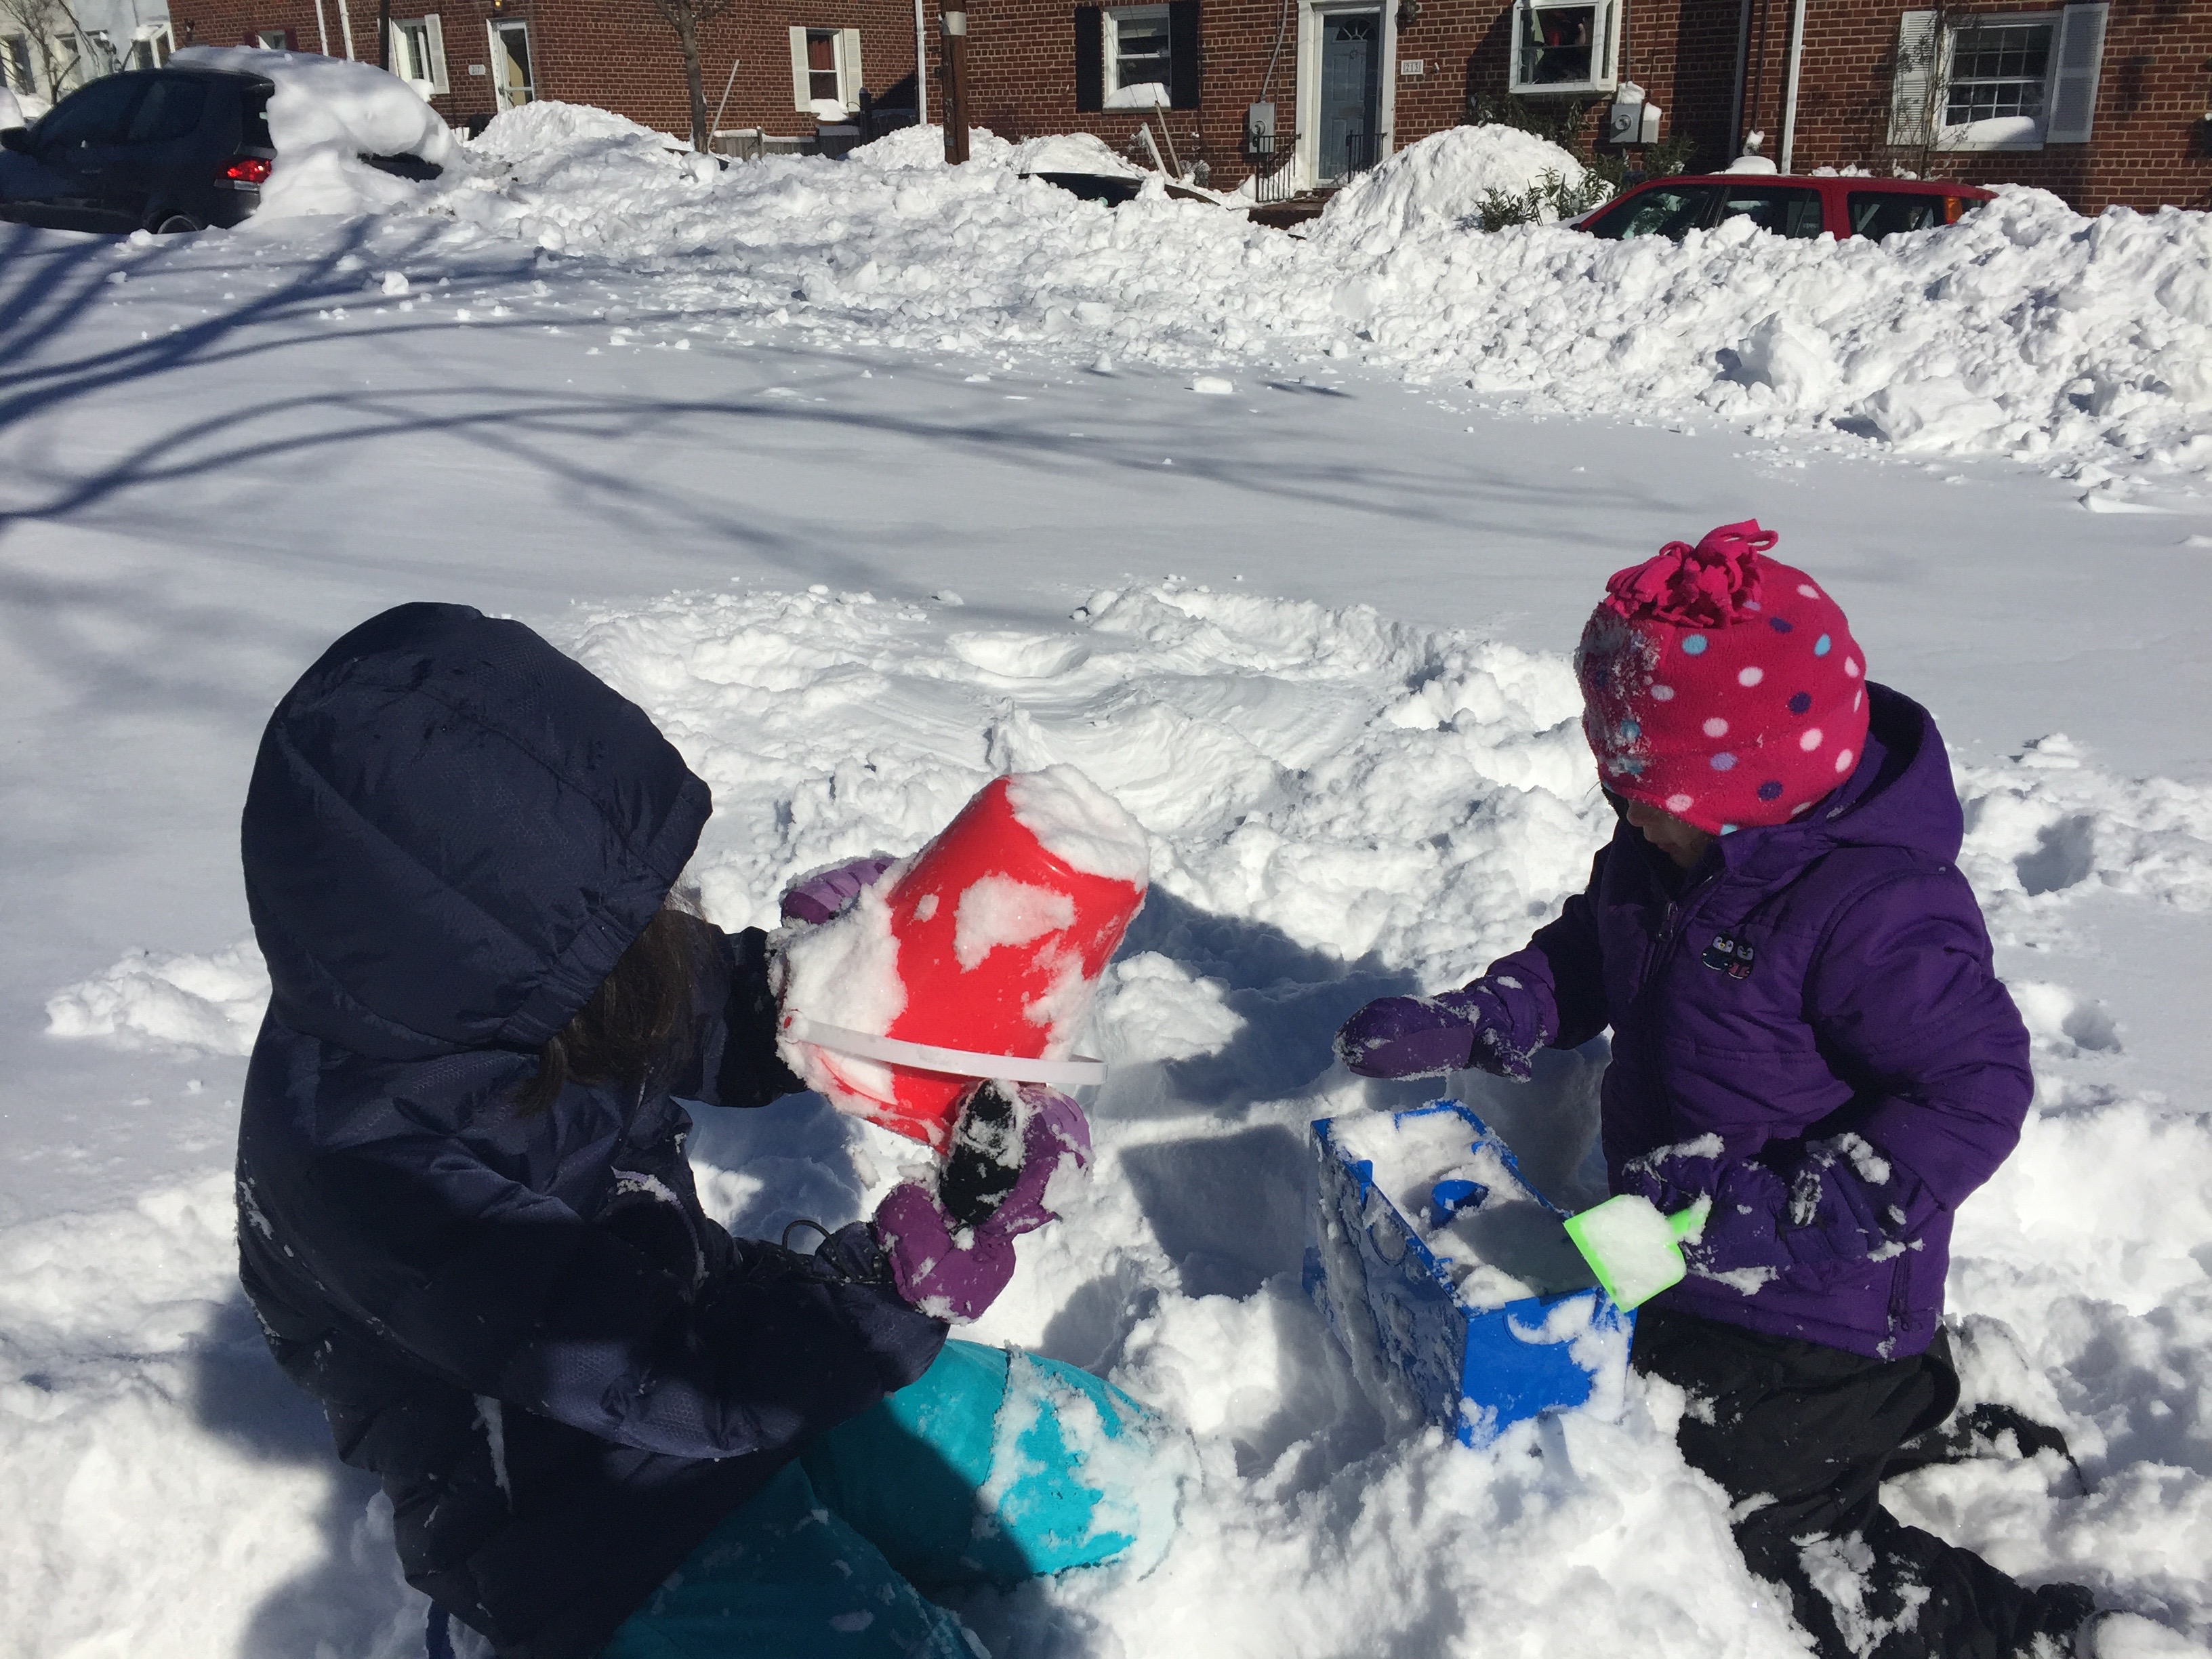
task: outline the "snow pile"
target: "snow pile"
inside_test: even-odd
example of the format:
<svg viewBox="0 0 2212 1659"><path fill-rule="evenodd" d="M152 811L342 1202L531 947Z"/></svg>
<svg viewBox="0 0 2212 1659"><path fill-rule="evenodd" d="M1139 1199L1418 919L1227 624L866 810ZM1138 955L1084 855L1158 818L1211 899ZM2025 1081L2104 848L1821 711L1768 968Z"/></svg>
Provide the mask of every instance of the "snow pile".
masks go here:
<svg viewBox="0 0 2212 1659"><path fill-rule="evenodd" d="M265 110L270 133L277 155L256 216L268 220L319 214L348 215L400 210L414 204L419 192L415 184L366 165L362 156L411 155L447 169L461 160L462 148L440 117L407 83L374 65L310 53L196 45L175 52L174 64L260 75L276 85Z"/></svg>
<svg viewBox="0 0 2212 1659"><path fill-rule="evenodd" d="M1485 188L1571 160L1506 128L1459 129L1418 144L1342 193L1314 236L1293 239L1206 205L1148 194L1114 210L1022 177L1018 148L979 134L970 164L946 167L934 129L906 129L843 161L776 156L723 170L640 128L537 106L496 143L502 172L454 179L410 199L413 209L459 220L449 247L508 236L608 262L601 283L648 321L632 336L688 328L704 313L730 332L796 326L817 346L1029 356L1088 368L1102 356L1188 371L1249 363L1258 374L1353 356L1425 383L1450 381L1522 410L1737 424L1765 437L1816 428L1838 448L1872 442L1921 454L2007 454L2112 491L2143 483L2202 491L2212 465L2212 219L2176 209L2081 219L2047 193L2011 187L1958 225L1876 242L1780 240L1740 219L1682 241L1604 242L1556 225L1478 234L1460 227Z"/></svg>
<svg viewBox="0 0 2212 1659"><path fill-rule="evenodd" d="M1322 215L1316 234L1340 245L1381 252L1416 233L1467 230L1491 194L1518 195L1554 176L1570 188L1582 184L1585 168L1566 149L1530 133L1499 125L1449 128L1395 154L1334 195Z"/></svg>
<svg viewBox="0 0 2212 1659"><path fill-rule="evenodd" d="M1204 1468L1176 1544L1149 1577L1109 1569L969 1601L961 1610L1000 1656L1551 1653L1562 1644L1677 1659L1801 1656L1802 1648L1729 1543L1725 1500L1674 1452L1679 1395L1632 1380L1619 1414L1521 1427L1481 1454L1384 1423L1297 1285L1314 1198L1309 1123L1420 1102L1424 1086L1360 1083L1331 1063L1329 1032L1366 997L1454 984L1512 946L1580 883L1612 817L1596 793L1566 660L1376 615L1171 582L1098 592L1063 625L975 630L969 612L826 592L727 591L577 614L564 638L586 663L646 708L713 787L717 805L693 868L707 912L723 926L771 922L785 882L842 857L919 848L992 775L1076 763L1142 822L1153 843L1152 898L1101 986L1093 1035L1115 1070L1095 1103L1096 1176L1055 1227L1022 1240L1022 1272L978 1333L1091 1368L1194 1433ZM397 1584L380 1499L331 1462L320 1421L271 1368L236 1292L226 1176L216 1170L124 1212L0 1231L1 1582L10 1659L92 1644L167 1655L419 1652L421 1603ZM2073 1577L2187 1634L2124 1624L2105 1659L2179 1654L2212 1632L2212 1427L2202 1379L2212 1374L2212 1131L2201 1096L2167 1101L2134 1087L2083 989L2056 984L2023 997L2039 1029L2042 1095L2019 1153L1960 1214L1953 1294L1970 1398L2012 1398L2062 1422L2095 1486L2084 1497L2054 1458L1930 1469L1889 1489L1899 1508L2033 1582ZM865 1215L915 1151L881 1131L800 1100L750 1114L704 1114L691 1144L703 1200L748 1237ZM1541 1192L1569 1206L1587 1200L1601 1048L1540 1056L1533 1085L1455 1079ZM2135 833L2168 836L2178 872L2202 817L2156 818L2170 786L2112 781L2045 742L1967 778L1968 798L2086 819L2092 870ZM2087 927L2087 892L2139 910L2197 890L2178 876L2138 888L2088 879L1995 895L1992 922ZM1984 805L1966 856L1982 890L2037 840ZM111 1030L125 1036L151 998L124 998Z"/></svg>
<svg viewBox="0 0 2212 1659"><path fill-rule="evenodd" d="M514 161L562 148L600 143L642 143L665 152L677 140L615 112L593 106L539 99L496 113L483 131L467 143L471 154L498 161Z"/></svg>
<svg viewBox="0 0 2212 1659"><path fill-rule="evenodd" d="M1020 174L1063 173L1140 178L1146 173L1117 153L1102 139L1089 132L1051 135L1029 139L1015 146L1006 161Z"/></svg>
<svg viewBox="0 0 2212 1659"><path fill-rule="evenodd" d="M131 1046L179 1045L223 1054L250 1054L270 994L270 981L258 950L250 939L210 956L140 954L125 958L94 978L60 991L46 1004L50 1033L66 1037L111 1037Z"/></svg>

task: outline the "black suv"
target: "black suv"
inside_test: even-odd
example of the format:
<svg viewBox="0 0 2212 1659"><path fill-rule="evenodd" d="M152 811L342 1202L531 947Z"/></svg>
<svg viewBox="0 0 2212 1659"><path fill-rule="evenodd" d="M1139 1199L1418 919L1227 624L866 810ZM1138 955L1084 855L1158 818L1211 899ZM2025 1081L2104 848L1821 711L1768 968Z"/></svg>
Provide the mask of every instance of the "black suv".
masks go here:
<svg viewBox="0 0 2212 1659"><path fill-rule="evenodd" d="M275 83L262 76L234 70L173 66L108 76L70 94L32 127L0 131L0 218L72 231L174 233L235 225L255 211L276 155L264 114ZM372 165L410 178L435 178L441 169L415 156L362 157Z"/></svg>
<svg viewBox="0 0 2212 1659"><path fill-rule="evenodd" d="M111 75L70 94L32 127L0 131L0 217L56 228L112 232L144 229L167 233L234 225L254 211L276 156L264 112L275 85L261 76L229 71L167 68Z"/></svg>

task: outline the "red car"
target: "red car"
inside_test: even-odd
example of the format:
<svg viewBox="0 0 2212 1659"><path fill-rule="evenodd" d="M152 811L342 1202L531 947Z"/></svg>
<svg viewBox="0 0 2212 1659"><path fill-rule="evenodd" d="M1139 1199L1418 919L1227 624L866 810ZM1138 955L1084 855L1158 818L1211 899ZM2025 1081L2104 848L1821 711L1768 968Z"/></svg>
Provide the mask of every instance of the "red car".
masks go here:
<svg viewBox="0 0 2212 1659"><path fill-rule="evenodd" d="M1608 240L1657 234L1678 240L1690 229L1713 227L1731 217L1747 216L1766 231L1787 237L1863 236L1874 239L1956 222L1972 205L1992 198L1992 191L1963 183L1849 176L1783 176L1766 173L1744 172L1722 174L1675 175L1649 181L1574 222L1574 228Z"/></svg>

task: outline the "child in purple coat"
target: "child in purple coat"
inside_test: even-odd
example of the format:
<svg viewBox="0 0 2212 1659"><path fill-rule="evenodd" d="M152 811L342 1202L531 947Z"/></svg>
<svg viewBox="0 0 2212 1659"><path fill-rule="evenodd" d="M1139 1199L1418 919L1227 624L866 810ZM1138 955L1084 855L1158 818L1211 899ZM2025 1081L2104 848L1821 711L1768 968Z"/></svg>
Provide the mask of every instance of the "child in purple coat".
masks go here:
<svg viewBox="0 0 2212 1659"><path fill-rule="evenodd" d="M1692 1396L1679 1434L1685 1455L1737 1499L1736 1536L1753 1571L1785 1589L1822 1656L2008 1657L2062 1650L2091 1610L2079 1586L2021 1587L1974 1555L1893 1519L1877 1499L1901 1448L1949 1416L1959 1392L1940 1323L1953 1215L2014 1148L2033 1092L2027 1031L2002 983L1974 895L1955 864L1964 826L1943 744L1926 710L1865 677L1865 660L1834 600L1807 574L1765 556L1778 538L1747 521L1614 574L1576 653L1587 736L1621 823L1559 917L1462 991L1368 1004L1339 1033L1339 1053L1362 1075L1404 1078L1471 1066L1525 1080L1537 1048L1576 1047L1611 1029L1613 1054L1602 1083L1602 1144L1613 1191L1640 1193L1670 1214L1709 1198L1711 1216L1686 1250L1690 1276L1638 1313L1633 1359Z"/></svg>

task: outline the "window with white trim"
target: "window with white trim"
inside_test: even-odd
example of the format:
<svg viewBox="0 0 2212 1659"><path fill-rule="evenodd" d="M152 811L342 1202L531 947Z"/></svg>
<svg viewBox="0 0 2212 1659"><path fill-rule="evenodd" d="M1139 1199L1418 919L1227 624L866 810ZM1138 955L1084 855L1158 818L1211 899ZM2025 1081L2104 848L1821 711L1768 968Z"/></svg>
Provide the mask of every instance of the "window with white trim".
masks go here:
<svg viewBox="0 0 2212 1659"><path fill-rule="evenodd" d="M283 28L256 29L253 41L261 49L283 52L289 49L289 31Z"/></svg>
<svg viewBox="0 0 2212 1659"><path fill-rule="evenodd" d="M1108 109L1160 107L1170 105L1172 80L1172 49L1169 7L1164 4L1110 9L1103 11L1103 106Z"/></svg>
<svg viewBox="0 0 2212 1659"><path fill-rule="evenodd" d="M1618 85L1617 61L1619 9L1617 0L1516 0L1510 91L1520 95L1610 92Z"/></svg>
<svg viewBox="0 0 2212 1659"><path fill-rule="evenodd" d="M450 92L440 15L434 14L416 19L392 19L390 58L391 71L406 82L426 99Z"/></svg>
<svg viewBox="0 0 2212 1659"><path fill-rule="evenodd" d="M1901 18L1890 142L1948 151L2035 150L2046 144L2086 143L2091 137L2108 5L2091 3L2048 11L1971 14L1941 28L1935 11L1908 12Z"/></svg>
<svg viewBox="0 0 2212 1659"><path fill-rule="evenodd" d="M858 108L861 84L860 33L858 29L790 26L789 32L794 109L828 121L841 121Z"/></svg>
<svg viewBox="0 0 2212 1659"><path fill-rule="evenodd" d="M17 33L0 39L0 74L9 91L35 95L37 84L29 37Z"/></svg>

